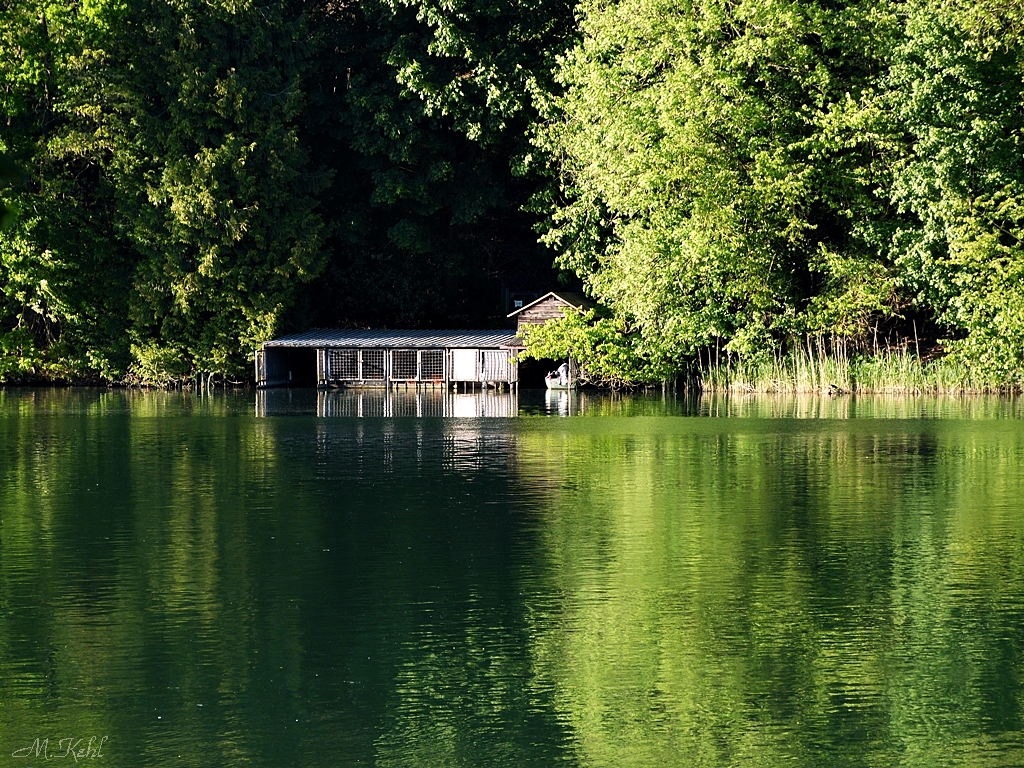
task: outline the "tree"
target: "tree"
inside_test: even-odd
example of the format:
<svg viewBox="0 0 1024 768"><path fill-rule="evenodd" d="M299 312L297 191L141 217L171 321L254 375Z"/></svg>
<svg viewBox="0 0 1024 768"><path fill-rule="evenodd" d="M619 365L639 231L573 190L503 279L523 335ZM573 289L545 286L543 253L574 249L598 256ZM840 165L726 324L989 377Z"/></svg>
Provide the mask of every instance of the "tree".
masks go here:
<svg viewBox="0 0 1024 768"><path fill-rule="evenodd" d="M127 96L125 108L107 122L110 132L122 137L116 170L120 205L119 232L140 254L132 276L131 335L134 356L144 368L159 360L182 375L217 372L232 375L248 371L250 355L257 344L273 336L300 283L316 278L323 266L322 220L317 210L317 196L328 176L311 162L298 134L305 99L302 87L312 49L302 3L262 4L213 0L154 0L123 10L116 20L117 84Z"/></svg>
<svg viewBox="0 0 1024 768"><path fill-rule="evenodd" d="M562 318L550 320L541 325L525 325L520 327L519 334L527 348L516 357L520 359L558 359L571 358L578 367L580 382L613 388L635 386L674 378L679 373L675 362L647 344L641 335L624 324L622 318L598 316L596 310L567 310Z"/></svg>
<svg viewBox="0 0 1024 768"><path fill-rule="evenodd" d="M23 183L24 175L14 160L5 153L0 152L0 190ZM16 208L0 199L0 229L9 228L15 223L17 212Z"/></svg>
<svg viewBox="0 0 1024 768"><path fill-rule="evenodd" d="M546 0L540 3L439 3L428 1L378 0L350 5L327 4L318 11L317 28L324 37L317 72L310 86L311 106L306 135L315 152L336 172L323 198L334 229L328 244L331 257L322 282L308 285L294 315L296 324L466 325L500 321L499 281L543 286L553 279L550 256L535 241L537 216L522 210L544 177L528 139L539 99L547 97L553 60L573 32L572 5L564 0Z"/></svg>
<svg viewBox="0 0 1024 768"><path fill-rule="evenodd" d="M844 334L862 333L873 313L891 312L898 302L890 263L879 257L879 246L892 226L891 213L879 193L886 188L887 168L902 146L877 94L877 82L899 33L898 19L888 4L867 1L842 5L756 0L631 0L588 2L581 6L583 41L562 60L557 77L567 92L557 100L540 141L559 165L564 197L553 209L553 225L545 238L558 252L558 263L582 276L591 292L663 354L679 359L724 339L728 350L748 356L765 352L791 334L805 331Z"/></svg>
<svg viewBox="0 0 1024 768"><path fill-rule="evenodd" d="M889 80L893 108L913 143L914 151L899 164L891 190L892 200L914 216L913 225L901 228L893 244L905 287L920 306L932 311L951 336L946 348L954 355L1007 386L1024 384L1024 254L1024 157L1020 154L1024 133L1024 11L1016 4L992 0L965 7L939 0L923 0L909 4L905 40L899 48Z"/></svg>
<svg viewBox="0 0 1024 768"><path fill-rule="evenodd" d="M111 146L96 119L108 107L111 93L103 87L106 33L103 3L80 4L63 0L28 0L9 6L0 33L0 75L4 85L0 107L8 125L1 148L30 172L31 182L12 193L11 200L21 212L16 223L0 235L0 344L3 348L0 375L23 374L73 377L89 371L116 376L126 361L124 337L127 278L131 254L113 234L114 191L106 172Z"/></svg>

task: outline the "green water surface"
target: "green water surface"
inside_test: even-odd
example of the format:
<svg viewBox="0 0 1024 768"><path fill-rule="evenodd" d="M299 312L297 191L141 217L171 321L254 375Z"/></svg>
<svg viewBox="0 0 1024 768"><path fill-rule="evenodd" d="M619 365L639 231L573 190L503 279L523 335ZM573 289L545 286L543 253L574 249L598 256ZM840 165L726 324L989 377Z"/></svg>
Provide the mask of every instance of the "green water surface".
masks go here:
<svg viewBox="0 0 1024 768"><path fill-rule="evenodd" d="M1020 403L1011 400L621 398L573 395L570 403L522 392L502 418L325 417L346 409L301 391L259 404L251 392L202 398L192 394L0 389L0 767L54 764L45 758L102 766L766 766L1019 766L1024 764L1024 432Z"/></svg>

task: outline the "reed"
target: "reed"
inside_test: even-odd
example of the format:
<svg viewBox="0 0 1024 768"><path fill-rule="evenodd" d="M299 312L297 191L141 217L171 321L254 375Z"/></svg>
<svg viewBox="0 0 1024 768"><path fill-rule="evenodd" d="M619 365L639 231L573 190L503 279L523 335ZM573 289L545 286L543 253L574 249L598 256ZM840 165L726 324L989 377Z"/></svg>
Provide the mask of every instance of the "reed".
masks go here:
<svg viewBox="0 0 1024 768"><path fill-rule="evenodd" d="M1007 387L979 376L961 362L944 357L924 362L909 343L881 349L872 353L851 350L849 344L843 340L811 337L789 345L788 350L777 352L772 358L753 360L731 357L701 365L699 372L699 387L706 392L822 393L919 394L977 394L1007 392Z"/></svg>

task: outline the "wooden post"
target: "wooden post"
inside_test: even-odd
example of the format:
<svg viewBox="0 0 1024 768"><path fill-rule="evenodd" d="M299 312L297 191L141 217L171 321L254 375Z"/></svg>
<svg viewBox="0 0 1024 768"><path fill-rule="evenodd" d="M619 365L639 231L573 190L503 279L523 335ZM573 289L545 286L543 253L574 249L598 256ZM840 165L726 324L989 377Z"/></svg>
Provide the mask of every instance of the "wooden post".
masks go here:
<svg viewBox="0 0 1024 768"><path fill-rule="evenodd" d="M326 349L318 348L316 353L317 377L317 381L318 387L326 386L328 381L329 375L327 368L327 356Z"/></svg>
<svg viewBox="0 0 1024 768"><path fill-rule="evenodd" d="M266 387L266 377L265 352L264 348L261 347L256 350L255 357L255 374L257 387Z"/></svg>

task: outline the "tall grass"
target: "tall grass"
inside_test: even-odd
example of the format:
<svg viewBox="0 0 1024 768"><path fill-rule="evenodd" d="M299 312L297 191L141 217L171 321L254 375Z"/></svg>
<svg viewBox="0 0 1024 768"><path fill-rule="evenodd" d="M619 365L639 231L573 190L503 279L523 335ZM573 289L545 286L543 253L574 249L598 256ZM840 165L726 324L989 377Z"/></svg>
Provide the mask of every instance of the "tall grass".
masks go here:
<svg viewBox="0 0 1024 768"><path fill-rule="evenodd" d="M733 357L708 362L699 368L699 385L702 390L712 392L836 393L840 392L886 394L976 394L1005 392L1008 388L978 375L961 362L943 357L925 362L907 344L880 349L873 353L852 351L845 341L812 337L790 346L786 352L777 352L773 358L750 361Z"/></svg>

